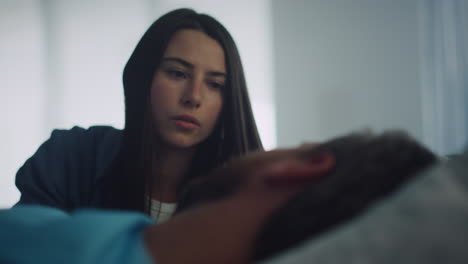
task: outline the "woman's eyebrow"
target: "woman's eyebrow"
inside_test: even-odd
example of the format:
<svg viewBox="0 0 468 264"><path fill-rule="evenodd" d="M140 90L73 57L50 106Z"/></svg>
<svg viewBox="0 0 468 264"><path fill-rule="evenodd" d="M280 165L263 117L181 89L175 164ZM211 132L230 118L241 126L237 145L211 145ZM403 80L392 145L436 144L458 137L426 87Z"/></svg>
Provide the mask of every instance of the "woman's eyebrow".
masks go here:
<svg viewBox="0 0 468 264"><path fill-rule="evenodd" d="M163 59L162 57L162 62L175 62L187 68L193 69L194 67L195 66L191 63L183 59L176 57L164 57ZM227 74L224 72L215 71L211 71L207 73L209 76L218 77L226 77Z"/></svg>
<svg viewBox="0 0 468 264"><path fill-rule="evenodd" d="M190 68L194 68L194 65L185 60L181 59L182 58L172 57L164 57L163 59L162 57L162 62L175 62L184 66L185 67Z"/></svg>

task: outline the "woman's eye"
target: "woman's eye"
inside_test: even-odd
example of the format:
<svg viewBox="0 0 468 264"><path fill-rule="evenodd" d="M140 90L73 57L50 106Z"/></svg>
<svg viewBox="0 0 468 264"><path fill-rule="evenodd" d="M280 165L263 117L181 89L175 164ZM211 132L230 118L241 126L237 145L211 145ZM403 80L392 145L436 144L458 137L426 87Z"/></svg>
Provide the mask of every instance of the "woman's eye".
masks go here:
<svg viewBox="0 0 468 264"><path fill-rule="evenodd" d="M187 75L182 71L170 69L168 70L166 70L167 75L170 77L178 79L183 78L183 79L187 78Z"/></svg>
<svg viewBox="0 0 468 264"><path fill-rule="evenodd" d="M224 88L224 84L216 82L209 82L209 85L213 88L218 89L222 89Z"/></svg>

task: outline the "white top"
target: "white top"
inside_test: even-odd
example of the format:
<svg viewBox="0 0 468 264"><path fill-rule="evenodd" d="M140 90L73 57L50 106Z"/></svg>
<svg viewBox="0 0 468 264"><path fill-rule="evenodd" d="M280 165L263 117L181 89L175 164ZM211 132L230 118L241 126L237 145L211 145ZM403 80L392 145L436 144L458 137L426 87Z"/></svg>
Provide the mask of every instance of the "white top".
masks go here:
<svg viewBox="0 0 468 264"><path fill-rule="evenodd" d="M153 199L151 199L151 203L150 214L151 218L152 218L158 221L158 223L164 222L170 218L176 209L177 203L166 203Z"/></svg>

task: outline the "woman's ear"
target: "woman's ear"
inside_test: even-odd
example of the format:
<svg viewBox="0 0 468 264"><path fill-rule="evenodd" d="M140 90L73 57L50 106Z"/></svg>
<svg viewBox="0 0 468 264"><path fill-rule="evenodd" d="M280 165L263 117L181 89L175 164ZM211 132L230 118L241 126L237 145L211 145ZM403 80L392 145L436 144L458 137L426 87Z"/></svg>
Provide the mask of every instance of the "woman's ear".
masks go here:
<svg viewBox="0 0 468 264"><path fill-rule="evenodd" d="M324 176L334 168L336 163L334 155L329 152L323 152L313 156L307 161L295 159L284 159L273 164L266 168L261 174L265 183L272 186L290 186L307 184L312 183L319 179L320 177Z"/></svg>

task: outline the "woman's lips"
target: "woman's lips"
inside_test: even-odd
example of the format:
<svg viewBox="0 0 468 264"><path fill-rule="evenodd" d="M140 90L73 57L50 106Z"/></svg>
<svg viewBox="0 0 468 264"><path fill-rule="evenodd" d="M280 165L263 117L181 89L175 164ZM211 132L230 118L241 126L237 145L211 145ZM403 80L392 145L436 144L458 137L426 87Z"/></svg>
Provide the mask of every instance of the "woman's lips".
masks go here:
<svg viewBox="0 0 468 264"><path fill-rule="evenodd" d="M174 121L177 126L183 129L190 130L192 130L200 126L200 122L195 118L189 115L180 115L173 118Z"/></svg>

